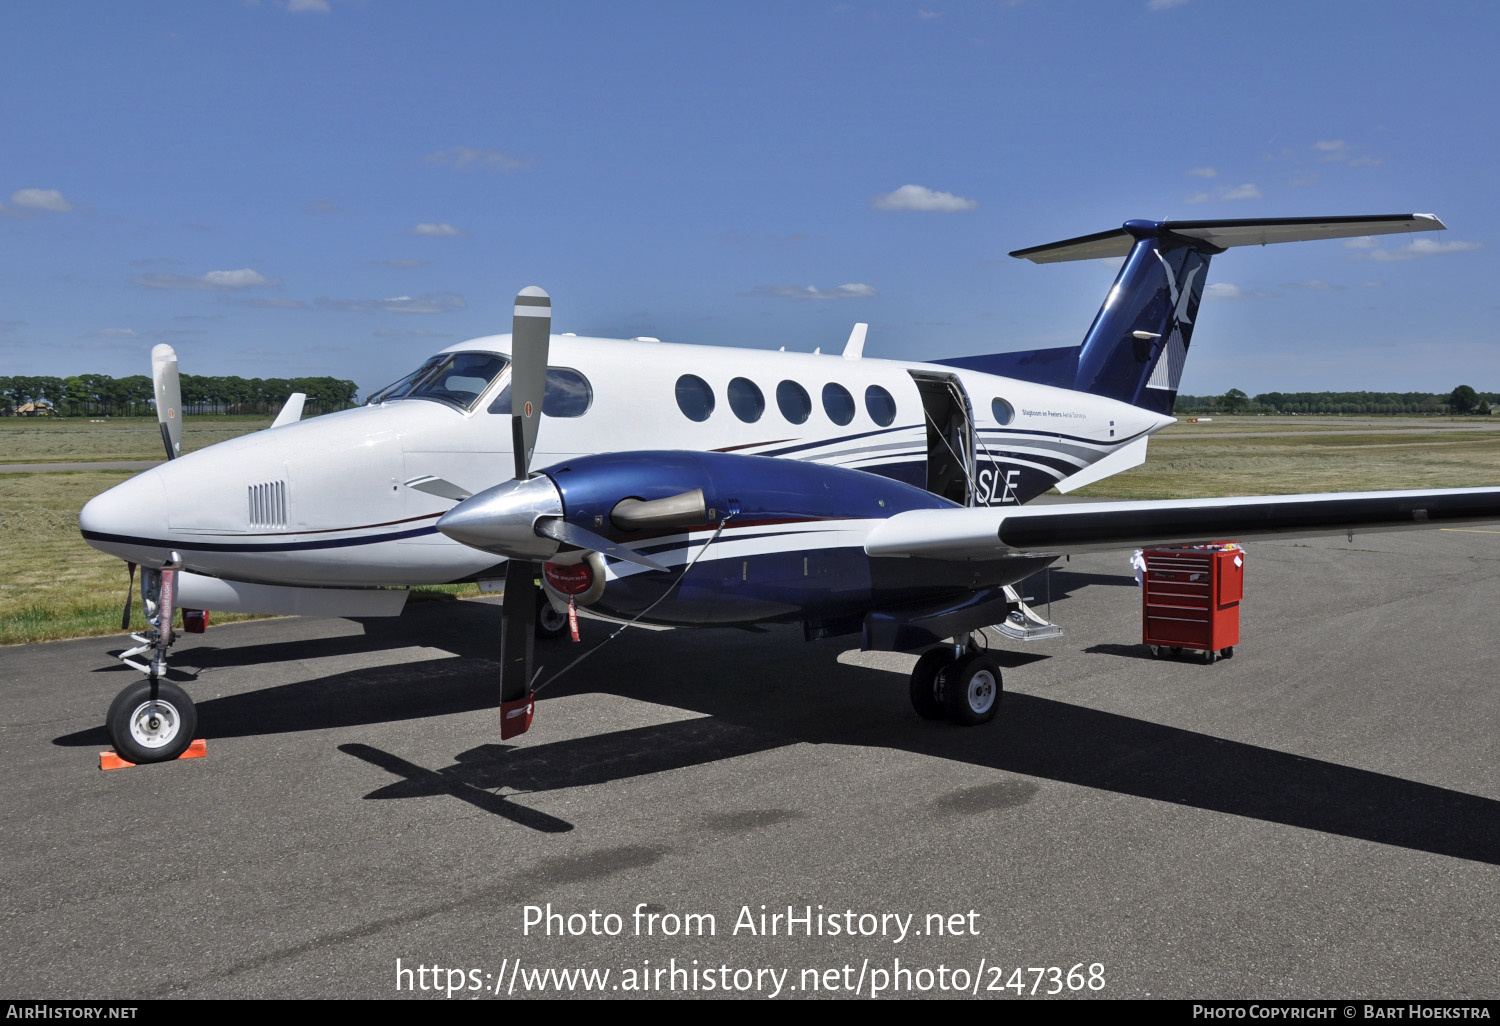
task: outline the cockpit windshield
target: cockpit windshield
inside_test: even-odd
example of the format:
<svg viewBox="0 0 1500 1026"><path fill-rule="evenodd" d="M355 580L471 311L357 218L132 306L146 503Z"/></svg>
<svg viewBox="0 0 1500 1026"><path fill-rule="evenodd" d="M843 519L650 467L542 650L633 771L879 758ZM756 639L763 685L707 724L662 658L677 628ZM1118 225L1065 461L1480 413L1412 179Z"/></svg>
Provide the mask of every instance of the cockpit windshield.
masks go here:
<svg viewBox="0 0 1500 1026"><path fill-rule="evenodd" d="M405 399L429 399L445 403L466 411L471 409L490 384L508 367L509 358L503 355L485 352L456 352L435 355L412 373L372 395L367 404L376 404Z"/></svg>

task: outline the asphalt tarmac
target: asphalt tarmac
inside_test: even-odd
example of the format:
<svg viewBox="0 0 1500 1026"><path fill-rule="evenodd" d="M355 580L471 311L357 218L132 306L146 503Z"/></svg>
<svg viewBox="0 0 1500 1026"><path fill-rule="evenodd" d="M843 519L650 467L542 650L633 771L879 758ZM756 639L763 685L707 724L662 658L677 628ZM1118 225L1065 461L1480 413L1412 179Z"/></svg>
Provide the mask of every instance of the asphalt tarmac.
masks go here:
<svg viewBox="0 0 1500 1026"><path fill-rule="evenodd" d="M103 710L134 674L110 659L114 638L0 649L0 859L5 867L0 992L12 998L478 997L575 994L780 997L968 994L998 1000L1057 998L1500 998L1500 576L1500 532L1432 531L1249 545L1241 645L1227 662L1153 661L1140 644L1140 598L1123 553L1076 558L1051 571L1052 614L1068 632L1060 641L1000 645L1007 692L997 721L975 729L917 720L906 697L911 656L859 653L838 639L804 644L799 630L628 631L541 694L532 732L501 744L495 711L498 608L487 602L424 603L395 621L281 619L220 626L177 645L173 671L197 701L208 758L103 772ZM554 641L538 647L549 673L610 631L585 622L583 646ZM1026 588L1045 610L1046 576Z"/></svg>

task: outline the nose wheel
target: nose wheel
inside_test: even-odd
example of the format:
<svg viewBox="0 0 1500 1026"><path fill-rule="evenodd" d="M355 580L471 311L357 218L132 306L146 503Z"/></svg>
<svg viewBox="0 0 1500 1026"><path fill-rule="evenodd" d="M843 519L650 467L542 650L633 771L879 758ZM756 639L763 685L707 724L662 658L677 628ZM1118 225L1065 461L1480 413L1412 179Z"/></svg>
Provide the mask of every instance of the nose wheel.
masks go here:
<svg viewBox="0 0 1500 1026"><path fill-rule="evenodd" d="M197 725L195 705L181 688L167 681L158 679L138 681L128 686L117 695L107 712L106 727L117 754L127 761L138 764L174 760L184 753L193 740Z"/></svg>

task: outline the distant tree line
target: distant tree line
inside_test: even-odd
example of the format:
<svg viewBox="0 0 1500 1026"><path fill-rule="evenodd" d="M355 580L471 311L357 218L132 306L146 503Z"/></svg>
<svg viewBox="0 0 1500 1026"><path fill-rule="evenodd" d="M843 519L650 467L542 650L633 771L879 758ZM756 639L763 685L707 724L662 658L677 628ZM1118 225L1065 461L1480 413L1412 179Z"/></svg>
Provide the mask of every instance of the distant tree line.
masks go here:
<svg viewBox="0 0 1500 1026"><path fill-rule="evenodd" d="M270 414L279 409L291 393L306 393L306 414L326 413L355 406L358 387L354 381L324 377L249 379L236 376L204 376L184 374L180 377L184 414ZM59 414L70 416L154 416L154 393L151 379L143 374L119 378L98 374L84 374L64 378L48 376L0 376L0 412L11 414L27 404L45 403Z"/></svg>
<svg viewBox="0 0 1500 1026"><path fill-rule="evenodd" d="M1500 402L1500 393L1481 393L1466 385L1461 385L1446 395L1417 392L1394 393L1372 392L1270 392L1251 396L1236 388L1218 396L1178 395L1173 413L1302 414L1334 414L1390 415L1405 414L1441 415L1490 414L1492 406Z"/></svg>

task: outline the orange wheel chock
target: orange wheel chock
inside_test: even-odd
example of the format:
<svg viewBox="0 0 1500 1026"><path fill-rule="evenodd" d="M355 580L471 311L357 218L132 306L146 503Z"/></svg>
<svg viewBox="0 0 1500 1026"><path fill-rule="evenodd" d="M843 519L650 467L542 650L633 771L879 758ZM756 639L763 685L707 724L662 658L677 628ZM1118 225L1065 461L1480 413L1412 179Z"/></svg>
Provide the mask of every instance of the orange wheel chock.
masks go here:
<svg viewBox="0 0 1500 1026"><path fill-rule="evenodd" d="M125 760L113 751L100 752L100 770L108 770L130 768L137 764ZM207 757L206 739L195 739L183 753L176 759L181 760Z"/></svg>

